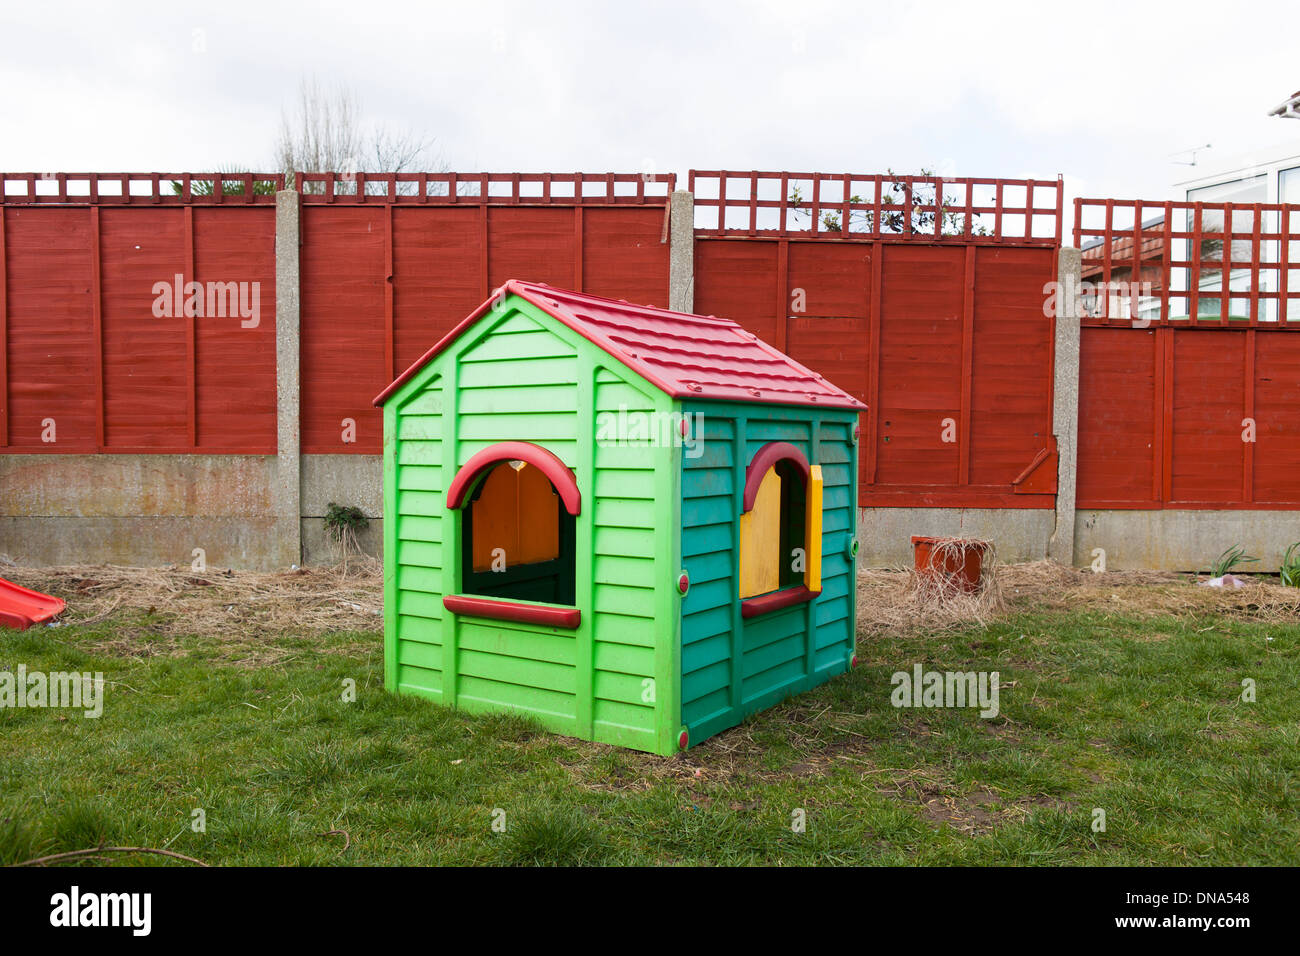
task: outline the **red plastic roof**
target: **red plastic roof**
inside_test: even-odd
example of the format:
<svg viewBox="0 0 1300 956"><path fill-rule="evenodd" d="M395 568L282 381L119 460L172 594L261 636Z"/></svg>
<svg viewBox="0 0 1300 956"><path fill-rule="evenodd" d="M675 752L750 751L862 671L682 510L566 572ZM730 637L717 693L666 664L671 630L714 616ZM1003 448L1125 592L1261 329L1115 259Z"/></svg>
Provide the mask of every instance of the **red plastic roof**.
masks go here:
<svg viewBox="0 0 1300 956"><path fill-rule="evenodd" d="M373 404L380 405L489 310L504 292L517 294L596 344L672 397L817 406L863 410L867 406L728 319L683 313L557 289L541 284L510 280L376 397Z"/></svg>

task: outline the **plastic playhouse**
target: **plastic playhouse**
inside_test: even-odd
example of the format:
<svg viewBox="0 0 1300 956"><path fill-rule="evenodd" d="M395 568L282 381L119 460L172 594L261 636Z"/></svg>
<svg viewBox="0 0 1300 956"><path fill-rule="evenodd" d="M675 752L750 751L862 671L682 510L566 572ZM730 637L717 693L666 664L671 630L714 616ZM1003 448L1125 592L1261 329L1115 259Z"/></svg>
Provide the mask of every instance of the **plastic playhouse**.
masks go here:
<svg viewBox="0 0 1300 956"><path fill-rule="evenodd" d="M740 722L745 716L841 674L853 664L858 414L865 405L733 323L510 280L374 400L384 411L385 682L388 689L475 711L520 711L559 733L660 754L674 753Z"/></svg>

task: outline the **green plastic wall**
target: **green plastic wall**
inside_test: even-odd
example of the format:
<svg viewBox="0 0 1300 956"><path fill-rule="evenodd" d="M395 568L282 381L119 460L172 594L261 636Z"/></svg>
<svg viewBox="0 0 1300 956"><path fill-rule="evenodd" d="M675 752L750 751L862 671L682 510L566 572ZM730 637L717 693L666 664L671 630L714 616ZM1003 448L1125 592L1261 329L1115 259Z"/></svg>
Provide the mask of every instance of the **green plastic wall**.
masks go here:
<svg viewBox="0 0 1300 956"><path fill-rule="evenodd" d="M427 365L385 404L384 415L385 557L385 678L388 689L479 712L507 710L526 713L554 732L664 754L675 752L680 725L680 597L674 589L679 557L680 449L645 443L595 442L599 413L672 412L672 400L590 342L523 300L511 296ZM455 615L442 608L442 596L460 592L459 549L461 512L446 509L446 484L473 454L499 441L526 440L548 449L574 471L583 506L576 522L576 605L583 611L580 627L572 630Z"/></svg>
<svg viewBox="0 0 1300 956"><path fill-rule="evenodd" d="M681 554L692 584L682 606L682 719L694 744L787 697L817 685L850 668L855 638L855 561L847 548L856 535L857 448L851 437L857 417L854 412L764 405L702 402L683 405L685 414L702 414L702 455L682 458ZM738 535L746 467L756 451L769 441L788 441L824 470L822 591L818 599L746 620L741 617L739 600Z"/></svg>

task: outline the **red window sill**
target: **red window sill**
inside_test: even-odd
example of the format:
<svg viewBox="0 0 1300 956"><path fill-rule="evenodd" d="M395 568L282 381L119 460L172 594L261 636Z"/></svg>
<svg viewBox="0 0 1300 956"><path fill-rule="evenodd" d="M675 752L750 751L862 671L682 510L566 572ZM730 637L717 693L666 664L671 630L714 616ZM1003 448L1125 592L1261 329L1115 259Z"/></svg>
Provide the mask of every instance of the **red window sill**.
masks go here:
<svg viewBox="0 0 1300 956"><path fill-rule="evenodd" d="M741 603L742 618L746 619L816 599L822 592L809 590L804 584L744 599Z"/></svg>
<svg viewBox="0 0 1300 956"><path fill-rule="evenodd" d="M457 595L448 595L443 598L444 607L455 614L573 629L580 625L580 609Z"/></svg>

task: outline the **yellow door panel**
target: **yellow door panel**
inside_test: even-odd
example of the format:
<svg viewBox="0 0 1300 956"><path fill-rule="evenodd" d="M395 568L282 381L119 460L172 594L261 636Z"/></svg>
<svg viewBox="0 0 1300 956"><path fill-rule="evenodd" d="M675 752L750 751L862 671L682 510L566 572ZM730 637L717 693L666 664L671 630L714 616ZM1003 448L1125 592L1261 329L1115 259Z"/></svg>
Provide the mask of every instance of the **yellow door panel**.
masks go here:
<svg viewBox="0 0 1300 956"><path fill-rule="evenodd" d="M507 562L512 560L518 549L517 504L517 484L514 470L507 466L497 466L488 474L478 499L473 504L473 571L487 571L492 569L494 554L499 548L504 553Z"/></svg>
<svg viewBox="0 0 1300 956"><path fill-rule="evenodd" d="M807 530L805 583L809 590L816 592L821 591L822 535L823 511L823 479L821 465L812 465L806 496L806 517L805 526Z"/></svg>
<svg viewBox="0 0 1300 956"><path fill-rule="evenodd" d="M768 470L761 483L752 509L740 516L740 598L745 598L775 590L779 587L781 496L781 479L774 467Z"/></svg>

